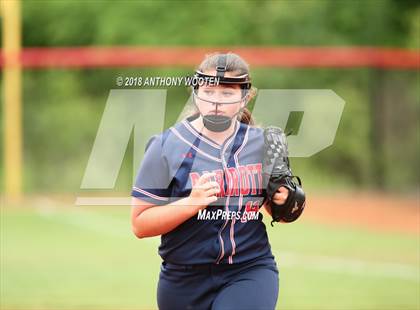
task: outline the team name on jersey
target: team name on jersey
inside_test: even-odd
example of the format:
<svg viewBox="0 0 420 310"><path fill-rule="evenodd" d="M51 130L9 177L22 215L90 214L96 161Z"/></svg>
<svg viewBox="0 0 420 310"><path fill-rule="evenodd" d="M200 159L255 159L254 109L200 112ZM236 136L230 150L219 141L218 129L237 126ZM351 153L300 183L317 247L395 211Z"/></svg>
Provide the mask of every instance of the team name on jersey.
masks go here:
<svg viewBox="0 0 420 310"><path fill-rule="evenodd" d="M235 167L226 168L225 170L219 169L211 171L203 171L202 174L209 172L214 172L216 175L215 180L219 185L221 190L217 197L248 195L258 195L262 194L262 185L263 181L262 172L262 163L257 163L255 164L251 164ZM201 174L197 172L191 172L189 175L193 188L197 183Z"/></svg>

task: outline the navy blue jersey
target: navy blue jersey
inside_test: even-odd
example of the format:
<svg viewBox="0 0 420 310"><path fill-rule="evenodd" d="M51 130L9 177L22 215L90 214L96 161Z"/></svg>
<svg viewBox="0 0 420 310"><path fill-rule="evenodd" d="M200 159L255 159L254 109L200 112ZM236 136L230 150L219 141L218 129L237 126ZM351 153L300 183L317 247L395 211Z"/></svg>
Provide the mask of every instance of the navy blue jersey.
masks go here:
<svg viewBox="0 0 420 310"><path fill-rule="evenodd" d="M265 226L262 220L263 216L259 211L264 199L265 191L263 184L262 169L263 147L264 142L262 129L244 124L237 121L234 133L221 145L207 138L192 127L190 119L186 119L158 135L152 137L147 146L132 193L133 196L157 205L164 205L176 200L189 196L192 187L203 173L213 172L217 175L214 180L220 184L221 192L217 195L219 199L168 233L162 235L159 253L163 260L176 264L205 264L209 263L224 264L241 263L260 257L272 257Z"/></svg>

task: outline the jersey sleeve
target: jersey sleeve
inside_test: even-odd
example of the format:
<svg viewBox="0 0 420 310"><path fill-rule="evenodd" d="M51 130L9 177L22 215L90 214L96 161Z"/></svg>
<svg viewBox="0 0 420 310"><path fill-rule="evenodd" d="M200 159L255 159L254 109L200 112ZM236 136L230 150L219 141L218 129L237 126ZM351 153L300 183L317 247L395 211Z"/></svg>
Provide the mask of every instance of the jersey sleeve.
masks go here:
<svg viewBox="0 0 420 310"><path fill-rule="evenodd" d="M169 167L166 156L164 157L162 135L157 136L153 136L149 141L146 147L145 153L138 172L134 186L133 185L131 196L138 198L157 205L163 205L168 203L171 191L170 186Z"/></svg>

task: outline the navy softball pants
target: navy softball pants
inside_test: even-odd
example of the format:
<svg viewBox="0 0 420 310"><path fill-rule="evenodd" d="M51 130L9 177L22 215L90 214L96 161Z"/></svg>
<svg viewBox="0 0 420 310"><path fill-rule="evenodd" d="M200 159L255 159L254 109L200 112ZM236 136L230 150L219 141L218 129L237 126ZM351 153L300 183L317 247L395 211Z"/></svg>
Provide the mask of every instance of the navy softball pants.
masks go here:
<svg viewBox="0 0 420 310"><path fill-rule="evenodd" d="M158 285L157 296L159 310L247 310L270 310L275 309L278 295L279 285L278 269L273 258L269 257L239 264L180 265L171 264L166 262L162 263Z"/></svg>

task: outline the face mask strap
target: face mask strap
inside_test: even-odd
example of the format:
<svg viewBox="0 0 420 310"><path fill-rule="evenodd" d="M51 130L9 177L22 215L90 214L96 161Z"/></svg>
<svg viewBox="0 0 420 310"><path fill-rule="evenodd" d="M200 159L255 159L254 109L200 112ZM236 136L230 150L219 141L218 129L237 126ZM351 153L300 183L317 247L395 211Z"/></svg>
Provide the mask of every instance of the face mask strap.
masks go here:
<svg viewBox="0 0 420 310"><path fill-rule="evenodd" d="M201 78L207 80L213 80L213 82L216 77L218 80L218 84L221 85L227 84L228 85L235 84L239 85L241 89L243 89L247 90L251 88L251 82L249 78L248 74L240 75L242 76L230 77L224 77L226 76L221 77L213 75L204 74L203 72L197 70L194 75L192 79L197 79ZM193 84L195 85L190 85L197 89L200 85L197 83ZM219 72L221 72L221 67L219 67Z"/></svg>
<svg viewBox="0 0 420 310"><path fill-rule="evenodd" d="M216 67L216 72L217 70L216 77L218 77L223 78L227 69L227 58L226 54L223 54L218 57L218 61Z"/></svg>

